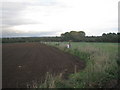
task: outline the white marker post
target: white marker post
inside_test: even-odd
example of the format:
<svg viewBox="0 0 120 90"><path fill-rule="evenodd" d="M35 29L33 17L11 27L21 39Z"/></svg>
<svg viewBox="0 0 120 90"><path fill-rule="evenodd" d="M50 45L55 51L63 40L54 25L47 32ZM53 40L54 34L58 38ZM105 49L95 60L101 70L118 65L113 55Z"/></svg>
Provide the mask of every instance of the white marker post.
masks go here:
<svg viewBox="0 0 120 90"><path fill-rule="evenodd" d="M70 48L70 46L71 45L67 44L67 48Z"/></svg>

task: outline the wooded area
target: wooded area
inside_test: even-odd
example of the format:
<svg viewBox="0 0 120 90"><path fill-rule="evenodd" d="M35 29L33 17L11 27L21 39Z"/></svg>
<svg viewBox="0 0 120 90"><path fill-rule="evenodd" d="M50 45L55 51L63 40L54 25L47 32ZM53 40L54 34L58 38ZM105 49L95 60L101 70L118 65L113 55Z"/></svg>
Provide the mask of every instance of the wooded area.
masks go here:
<svg viewBox="0 0 120 90"><path fill-rule="evenodd" d="M86 36L85 32L83 31L69 31L71 32L66 32L61 34L61 36L57 37L59 36L53 37L24 37L10 38L2 38L2 43L8 43L23 42L49 42L47 41L52 42L62 42L66 41L81 42L117 42L115 43L120 42L120 33L103 33L102 36Z"/></svg>

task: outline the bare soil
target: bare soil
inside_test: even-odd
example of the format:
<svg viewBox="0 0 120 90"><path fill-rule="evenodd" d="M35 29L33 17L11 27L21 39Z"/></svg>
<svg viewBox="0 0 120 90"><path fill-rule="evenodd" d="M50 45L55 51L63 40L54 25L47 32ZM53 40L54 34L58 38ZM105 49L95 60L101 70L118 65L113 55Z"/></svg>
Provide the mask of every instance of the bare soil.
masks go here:
<svg viewBox="0 0 120 90"><path fill-rule="evenodd" d="M43 81L47 72L49 72L55 75L59 74L60 73L64 73L64 77L67 77L70 73L74 73L75 69L75 64L76 66L78 71L84 68L85 65L84 62L77 57L74 56L59 50L59 49L42 44L38 43L15 43L13 44L3 44L2 49L2 84L3 88L26 88L27 83L31 82L32 81Z"/></svg>

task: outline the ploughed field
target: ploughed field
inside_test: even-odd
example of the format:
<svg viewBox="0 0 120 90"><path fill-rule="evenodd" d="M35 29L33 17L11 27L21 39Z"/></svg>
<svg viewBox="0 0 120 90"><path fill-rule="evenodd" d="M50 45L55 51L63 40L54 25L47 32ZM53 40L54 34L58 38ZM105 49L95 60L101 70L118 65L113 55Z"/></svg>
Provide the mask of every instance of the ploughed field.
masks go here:
<svg viewBox="0 0 120 90"><path fill-rule="evenodd" d="M3 49L2 52L2 82L3 88L17 88L21 87L22 88L27 87L27 83L34 82L32 81L39 82L44 81L46 73L49 72L54 75L55 75L62 73L63 75L63 77L65 80L70 73L74 73L75 69L76 66L77 70L78 71L83 68L84 68L84 62L80 60L79 59L79 58L64 52L59 50L59 49L49 46L39 43L15 43L13 44L3 44L2 49Z"/></svg>

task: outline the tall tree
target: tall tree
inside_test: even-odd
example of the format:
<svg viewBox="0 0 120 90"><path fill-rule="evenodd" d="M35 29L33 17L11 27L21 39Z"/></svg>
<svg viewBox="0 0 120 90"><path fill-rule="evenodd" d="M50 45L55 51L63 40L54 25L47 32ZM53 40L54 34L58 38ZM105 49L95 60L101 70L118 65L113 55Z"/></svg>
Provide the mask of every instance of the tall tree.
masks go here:
<svg viewBox="0 0 120 90"><path fill-rule="evenodd" d="M72 32L68 32L61 34L61 37L65 40L80 41L83 41L85 37L85 32L83 31L70 31Z"/></svg>

